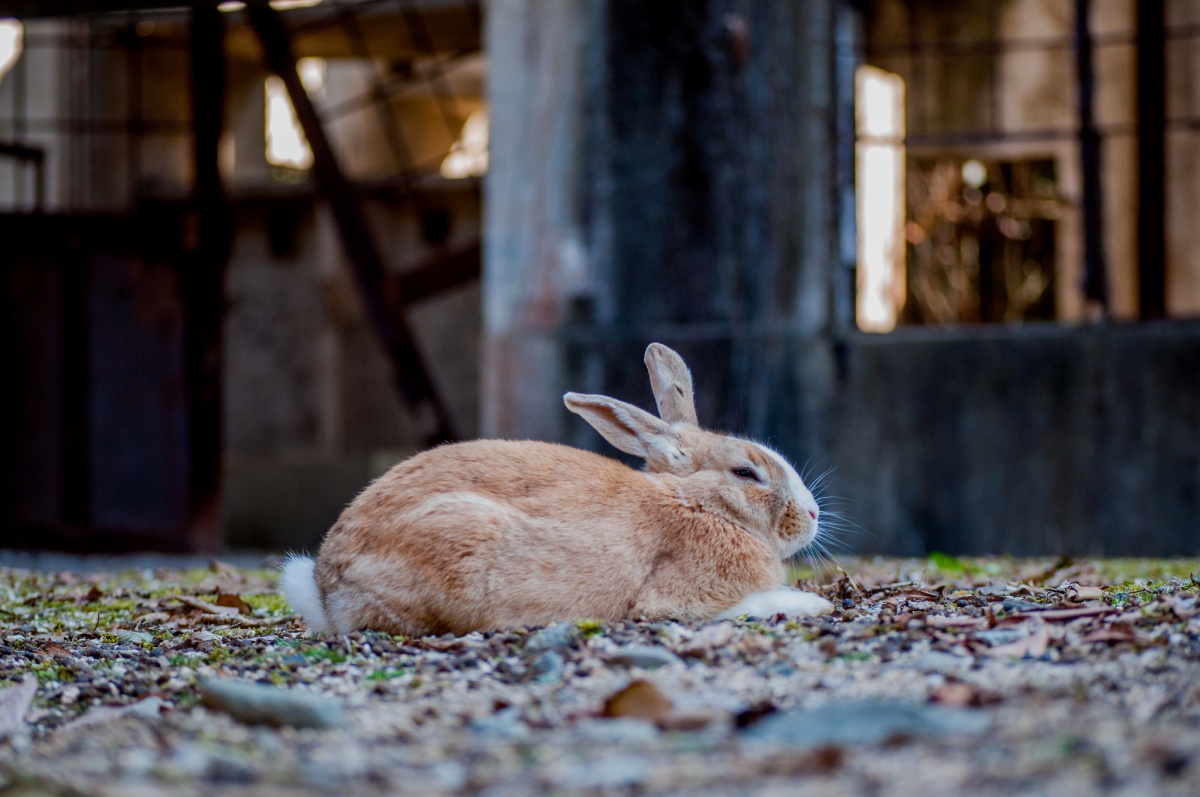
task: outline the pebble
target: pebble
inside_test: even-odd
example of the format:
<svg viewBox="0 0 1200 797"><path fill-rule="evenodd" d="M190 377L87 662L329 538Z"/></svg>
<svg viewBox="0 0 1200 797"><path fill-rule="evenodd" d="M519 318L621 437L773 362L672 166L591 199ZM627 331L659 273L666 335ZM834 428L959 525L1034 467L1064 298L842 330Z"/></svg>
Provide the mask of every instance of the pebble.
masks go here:
<svg viewBox="0 0 1200 797"><path fill-rule="evenodd" d="M618 649L609 656L609 663L616 666L633 667L640 667L646 669L653 669L682 662L677 655L665 648L647 645L630 645Z"/></svg>
<svg viewBox="0 0 1200 797"><path fill-rule="evenodd" d="M972 711L901 701L852 700L815 709L777 712L748 727L743 733L743 738L798 747L816 747L828 745L877 744L896 736L939 736L953 734L974 734L983 732L990 724L986 715Z"/></svg>
<svg viewBox="0 0 1200 797"><path fill-rule="evenodd" d="M555 683L562 679L564 671L564 660L561 654L554 650L549 650L542 653L532 660L528 667L529 679L542 683Z"/></svg>
<svg viewBox="0 0 1200 797"><path fill-rule="evenodd" d="M621 755L594 760L574 763L553 774L551 778L559 787L571 790L606 789L620 789L635 786L644 781L649 774L650 764L646 757L638 755Z"/></svg>
<svg viewBox="0 0 1200 797"><path fill-rule="evenodd" d="M341 704L323 696L278 687L240 681L208 679L200 682L201 701L207 706L226 713L246 723L298 727L336 727L344 724L345 718Z"/></svg>
<svg viewBox="0 0 1200 797"><path fill-rule="evenodd" d="M579 631L573 623L561 622L542 629L532 634L526 641L523 649L526 655L532 656L546 651L567 649L574 645L579 637Z"/></svg>
<svg viewBox="0 0 1200 797"><path fill-rule="evenodd" d="M637 745L653 742L659 734L657 727L648 720L631 717L615 717L599 719L582 723L574 728L571 733L581 741L608 744L624 744Z"/></svg>
<svg viewBox="0 0 1200 797"><path fill-rule="evenodd" d="M912 666L924 672L944 674L949 673L956 673L971 668L974 664L974 659L940 651L929 651L918 658Z"/></svg>

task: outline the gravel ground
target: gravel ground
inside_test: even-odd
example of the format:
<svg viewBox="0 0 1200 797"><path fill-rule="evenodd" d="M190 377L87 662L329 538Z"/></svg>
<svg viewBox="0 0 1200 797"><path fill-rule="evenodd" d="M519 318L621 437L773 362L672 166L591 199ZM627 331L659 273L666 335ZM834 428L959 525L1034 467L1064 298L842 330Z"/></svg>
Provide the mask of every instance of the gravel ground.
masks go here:
<svg viewBox="0 0 1200 797"><path fill-rule="evenodd" d="M807 795L1200 794L1200 612L1197 562L854 559L820 576L798 571L802 586L820 591L840 607L833 617L798 622L780 619L689 626L672 623L574 624L456 637L405 638L362 632L331 640L311 639L275 591L272 571L245 557L204 567L180 560L23 560L0 553L0 671L0 795L555 794L559 793Z"/></svg>

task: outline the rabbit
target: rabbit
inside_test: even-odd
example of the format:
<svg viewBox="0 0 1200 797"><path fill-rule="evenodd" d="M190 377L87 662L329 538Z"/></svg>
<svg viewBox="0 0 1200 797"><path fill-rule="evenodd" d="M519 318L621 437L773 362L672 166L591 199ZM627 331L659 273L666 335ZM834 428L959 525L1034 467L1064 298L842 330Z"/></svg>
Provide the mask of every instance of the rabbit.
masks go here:
<svg viewBox="0 0 1200 797"><path fill-rule="evenodd" d="M816 616L833 610L821 596L782 587L785 561L817 537L819 505L794 469L777 452L748 440L704 430L697 425L690 371L678 353L656 342L646 349L645 362L661 418L608 396L565 393L564 403L619 450L646 460L641 472L602 455L554 443L487 439L442 445L402 461L372 483L349 504L325 537L316 559L292 554L282 566L281 589L313 633L337 634L366 629L401 635L458 634L581 619L616 621L630 619L697 621L744 616Z"/></svg>

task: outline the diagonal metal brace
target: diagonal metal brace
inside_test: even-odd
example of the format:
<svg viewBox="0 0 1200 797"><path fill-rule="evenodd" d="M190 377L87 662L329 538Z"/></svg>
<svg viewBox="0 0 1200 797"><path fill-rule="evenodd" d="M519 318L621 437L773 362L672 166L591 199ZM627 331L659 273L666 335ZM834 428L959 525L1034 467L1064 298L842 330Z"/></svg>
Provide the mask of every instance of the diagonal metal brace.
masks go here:
<svg viewBox="0 0 1200 797"><path fill-rule="evenodd" d="M264 0L250 0L245 7L248 17L262 45L268 67L282 79L313 154L313 168L318 189L329 203L344 251L350 264L370 322L392 363L395 383L410 407L426 403L433 412L437 425L428 442L442 442L457 439L453 420L435 385L406 318L403 298L393 285L385 292L386 269L377 244L366 221L354 190L341 169L316 111L296 72L296 61L287 30L279 14Z"/></svg>

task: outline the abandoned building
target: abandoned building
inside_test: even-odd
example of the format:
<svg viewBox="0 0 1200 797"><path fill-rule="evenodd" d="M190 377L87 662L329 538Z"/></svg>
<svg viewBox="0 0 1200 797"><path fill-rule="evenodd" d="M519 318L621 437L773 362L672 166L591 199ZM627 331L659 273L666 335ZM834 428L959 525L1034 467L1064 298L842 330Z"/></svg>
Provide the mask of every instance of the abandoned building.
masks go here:
<svg viewBox="0 0 1200 797"><path fill-rule="evenodd" d="M652 407L640 353L651 339L676 347L693 366L701 423L763 439L825 483L828 504L853 524L839 540L854 552L1200 554L1200 227L1191 220L1200 174L1193 155L1200 132L1200 6L1183 0L869 0L646 2L634 0L288 0L181 4L178 0L0 1L0 223L4 356L15 376L4 398L2 546L183 550L312 547L354 493L393 463L432 443L481 435L557 440L603 450L600 439L562 407L563 391L603 392Z"/></svg>

